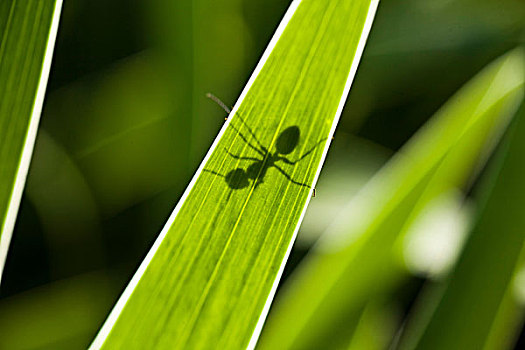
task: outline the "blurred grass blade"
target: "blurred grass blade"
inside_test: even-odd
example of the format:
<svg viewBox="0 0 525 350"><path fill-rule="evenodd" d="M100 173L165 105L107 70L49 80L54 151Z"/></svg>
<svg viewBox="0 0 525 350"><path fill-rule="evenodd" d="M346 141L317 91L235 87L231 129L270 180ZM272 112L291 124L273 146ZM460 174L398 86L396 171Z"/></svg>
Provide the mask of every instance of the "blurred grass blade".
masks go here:
<svg viewBox="0 0 525 350"><path fill-rule="evenodd" d="M269 318L260 343L260 349L298 349L319 348L330 335L331 330L347 315L365 306L366 300L376 293L380 293L398 283L408 272L399 261L400 251L406 232L419 213L431 200L453 188L464 185L471 176L474 169L492 148L513 115L521 99L524 80L520 74L523 55L522 50L515 50L494 62L482 71L445 104L437 113L383 169L370 181L356 198L345 208L318 245L293 274L283 289Z"/></svg>
<svg viewBox="0 0 525 350"><path fill-rule="evenodd" d="M0 6L0 173L0 279L5 260L22 193L35 139L51 62L61 8L62 0L28 0L24 1L2 0Z"/></svg>
<svg viewBox="0 0 525 350"><path fill-rule="evenodd" d="M18 350L23 349L49 349L56 350L85 349L89 344L97 330L98 325L105 317L107 310L113 302L121 286L119 279L114 272L96 271L49 283L0 300L0 349Z"/></svg>
<svg viewBox="0 0 525 350"><path fill-rule="evenodd" d="M157 240L118 302L92 345L91 349L186 349L199 348L238 349L254 346L303 215L359 62L378 2L374 0L349 0L329 1L302 0L293 2L221 132Z"/></svg>
<svg viewBox="0 0 525 350"><path fill-rule="evenodd" d="M378 350L387 349L397 328L397 318L400 316L395 308L381 301L375 301L363 308L357 325L350 338L351 340L347 350Z"/></svg>
<svg viewBox="0 0 525 350"><path fill-rule="evenodd" d="M515 271L512 273L513 279L507 286L504 294L500 301L496 315L490 327L490 332L487 334L483 350L501 349L512 348L519 336L525 320L525 282L524 278L525 254L525 247L522 246L521 254L517 261Z"/></svg>
<svg viewBox="0 0 525 350"><path fill-rule="evenodd" d="M523 116L524 108L510 136L510 140L500 156L502 165L495 174L491 174L491 181L485 189L486 195L486 203L478 214L477 222L455 269L446 284L437 306L427 321L419 319L418 323L411 323L412 327L407 330L407 341L400 348L407 349L500 349L512 345L512 333L503 332L500 326L507 326L507 332L515 331L515 327L508 327L516 317L517 302L513 281L515 274L519 269L525 241L525 217L522 212L525 205L525 188L523 184L523 151L525 147L525 120ZM516 69L515 74L523 74L523 70ZM498 345L494 340L488 341L492 337L498 338ZM508 307L514 299L515 308ZM418 338L416 329L422 330Z"/></svg>

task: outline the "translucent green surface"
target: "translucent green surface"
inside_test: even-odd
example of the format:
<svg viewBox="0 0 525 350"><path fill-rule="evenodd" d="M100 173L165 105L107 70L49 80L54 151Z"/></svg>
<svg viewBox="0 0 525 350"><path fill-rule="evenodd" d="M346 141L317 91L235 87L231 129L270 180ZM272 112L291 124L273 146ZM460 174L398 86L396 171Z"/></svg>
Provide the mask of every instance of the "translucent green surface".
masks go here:
<svg viewBox="0 0 525 350"><path fill-rule="evenodd" d="M378 1L325 1L305 0L293 3L225 126L153 248L118 303L91 348L118 349L187 349L200 348L239 349L253 346L265 315L299 223L311 193L361 54Z"/></svg>

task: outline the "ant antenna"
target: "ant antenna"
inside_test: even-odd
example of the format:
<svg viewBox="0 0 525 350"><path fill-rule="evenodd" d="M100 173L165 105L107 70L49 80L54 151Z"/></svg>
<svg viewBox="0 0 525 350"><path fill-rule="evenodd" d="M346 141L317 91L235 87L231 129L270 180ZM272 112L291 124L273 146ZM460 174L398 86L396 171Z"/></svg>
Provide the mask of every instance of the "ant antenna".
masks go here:
<svg viewBox="0 0 525 350"><path fill-rule="evenodd" d="M206 97L212 100L216 103L229 114L231 113L231 109L229 107L228 108L224 102L223 102L217 97L211 93L206 93Z"/></svg>
<svg viewBox="0 0 525 350"><path fill-rule="evenodd" d="M217 97L211 93L206 93L206 97L210 99L216 103L229 114L231 113L231 109L223 102ZM238 118L240 119L242 124L246 127L248 131L257 144L262 150L266 150L264 146L260 142L253 131L246 123L239 113L237 113ZM249 142L240 132L240 131L231 124L230 126L235 130L248 145L258 153L264 156L264 152L249 143ZM226 121L229 118L225 118Z"/></svg>

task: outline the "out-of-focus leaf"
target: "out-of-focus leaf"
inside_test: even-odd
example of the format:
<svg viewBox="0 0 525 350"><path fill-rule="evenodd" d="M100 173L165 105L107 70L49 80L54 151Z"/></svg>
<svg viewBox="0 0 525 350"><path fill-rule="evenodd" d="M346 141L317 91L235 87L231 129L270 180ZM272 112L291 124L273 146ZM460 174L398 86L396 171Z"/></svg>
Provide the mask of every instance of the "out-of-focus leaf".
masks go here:
<svg viewBox="0 0 525 350"><path fill-rule="evenodd" d="M254 346L301 219L309 199L359 61L378 4L378 0L332 1L301 0L293 2L229 118L156 242L118 302L92 345L92 349L181 349L204 348L237 349Z"/></svg>
<svg viewBox="0 0 525 350"><path fill-rule="evenodd" d="M525 15L525 2L518 0L454 0L391 0L383 2L377 16L365 55L349 99L353 107L344 110L341 126L348 130L358 127L364 134L383 144L398 148L454 91L493 59L523 42L523 19ZM396 133L390 132L395 127Z"/></svg>
<svg viewBox="0 0 525 350"><path fill-rule="evenodd" d="M4 0L0 4L0 198L0 279L1 276L25 181L36 134L46 87L57 30L62 0L28 0L24 1Z"/></svg>
<svg viewBox="0 0 525 350"><path fill-rule="evenodd" d="M260 343L260 349L295 349L318 348L330 333L331 328L349 313L363 307L367 298L388 288L406 275L406 269L395 257L401 255L401 248L407 229L428 202L437 196L466 182L481 159L485 158L514 113L523 93L522 50L516 50L499 59L481 72L444 105L432 120L372 179L355 199L341 211L341 215L330 228L330 232L304 261L285 286L268 321Z"/></svg>
<svg viewBox="0 0 525 350"><path fill-rule="evenodd" d="M299 232L296 245L311 246L327 229L337 216L338 210L348 202L372 177L385 163L392 152L366 140L352 136L338 133L329 151L323 170L323 174L316 185L316 199L310 202Z"/></svg>
<svg viewBox="0 0 525 350"><path fill-rule="evenodd" d="M412 327L408 328L406 341L402 344L401 349L501 349L512 344L514 327L510 325L517 319L515 311L518 307L512 308L512 294L515 294L514 277L519 269L525 241L525 217L522 212L525 205L525 186L523 186L523 150L525 150L525 107L516 122L515 129L508 133L510 138L500 154L501 166L485 184L485 203L479 212L476 224L457 265L444 286L437 287L443 290L438 297L438 302L429 319L422 319L416 315ZM524 72L518 65L513 72L518 76L523 76ZM507 332L502 330L507 325Z"/></svg>
<svg viewBox="0 0 525 350"><path fill-rule="evenodd" d="M25 189L26 198L33 204L43 230L45 243L49 253L50 276L52 280L68 277L80 271L87 271L97 268L101 268L105 262L102 245L103 239L101 232L99 214L89 186L73 160L65 151L46 131L41 129L37 137L34 154Z"/></svg>
<svg viewBox="0 0 525 350"><path fill-rule="evenodd" d="M187 131L176 125L177 121L185 119L185 115L175 115L174 110L180 98L169 82L170 77L163 74L165 65L161 56L151 49L117 62L102 72L85 77L50 93L44 111L43 129L54 139L66 149L86 180L104 217L110 217L171 187L186 179L187 151L186 146L179 138Z"/></svg>
<svg viewBox="0 0 525 350"><path fill-rule="evenodd" d="M390 305L388 305L384 302L375 301L368 304L360 314L360 317L356 327L349 338L351 339L348 350L360 350L364 349L371 350L379 350L386 349L396 331L398 320L400 315L398 311Z"/></svg>
<svg viewBox="0 0 525 350"><path fill-rule="evenodd" d="M114 272L97 271L58 281L25 291L14 296L0 300L0 348L12 350L41 349L65 350L86 348L96 332L98 325L104 318L106 310L114 300L116 293L119 288L118 282L121 278Z"/></svg>
<svg viewBox="0 0 525 350"><path fill-rule="evenodd" d="M219 110L213 104L206 100L205 94L210 91L221 95L228 101L233 100L240 92L239 81L245 78L253 67L247 65L246 54L250 52L251 34L242 15L243 5L242 0L224 0L219 2L211 0L174 1L154 0L145 3L156 46L168 63L164 68L163 72L176 78L178 104L177 111L182 117L180 124L184 127L185 133L179 136L188 148L179 152L187 151L188 163L188 177L192 173L204 155L221 126L223 119Z"/></svg>

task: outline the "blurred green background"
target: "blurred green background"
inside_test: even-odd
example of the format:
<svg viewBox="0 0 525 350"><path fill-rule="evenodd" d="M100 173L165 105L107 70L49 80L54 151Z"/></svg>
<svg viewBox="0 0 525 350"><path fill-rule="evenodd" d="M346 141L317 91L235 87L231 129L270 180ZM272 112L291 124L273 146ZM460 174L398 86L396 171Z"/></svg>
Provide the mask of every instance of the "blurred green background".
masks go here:
<svg viewBox="0 0 525 350"><path fill-rule="evenodd" d="M233 106L290 2L286 0L153 0L65 1L38 137L0 289L0 349L81 349L86 348L161 229L225 119L224 112L204 96L211 91ZM382 0L354 83L318 185L283 277L288 276L338 211L411 135L465 82L489 62L525 40L525 3L521 0ZM414 278L393 295L406 314L426 278L434 278L453 261L455 247L436 267L423 258L413 258ZM451 196L440 210L457 212L458 200ZM468 212L453 220L460 228ZM457 247L462 239L452 237L449 246ZM525 344L525 338L518 340L517 349ZM476 183L467 194L475 193Z"/></svg>

